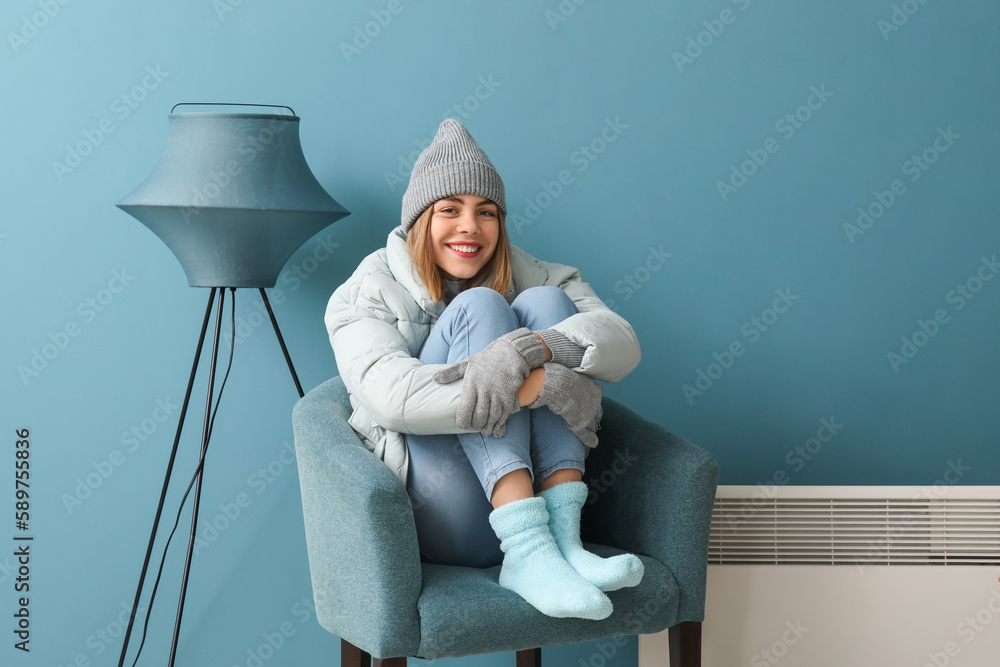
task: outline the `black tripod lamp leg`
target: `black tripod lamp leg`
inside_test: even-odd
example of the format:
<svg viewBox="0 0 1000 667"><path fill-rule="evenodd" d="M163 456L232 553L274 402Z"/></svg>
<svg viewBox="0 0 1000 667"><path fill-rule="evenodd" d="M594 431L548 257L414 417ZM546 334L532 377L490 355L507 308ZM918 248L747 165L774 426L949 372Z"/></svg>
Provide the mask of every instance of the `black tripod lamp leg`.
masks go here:
<svg viewBox="0 0 1000 667"><path fill-rule="evenodd" d="M265 291L264 288L258 288L262 297L282 351L291 374L300 398L304 396L303 390L295 370L275 317Z"/></svg>
<svg viewBox="0 0 1000 667"><path fill-rule="evenodd" d="M173 468L195 378L217 288L212 288L210 292L204 318L196 348L189 379L180 412L177 427L151 532L124 639L118 667L123 667L125 662L131 634L134 625L149 564Z"/></svg>
<svg viewBox="0 0 1000 667"><path fill-rule="evenodd" d="M215 375L218 353L225 292L220 289L220 295L216 319L211 362L209 374L206 407L199 464L195 479L195 484L191 528L189 538L172 641L168 663L168 667L174 666L187 587L195 542L200 500L200 494L203 475L203 466L210 436L211 414Z"/></svg>

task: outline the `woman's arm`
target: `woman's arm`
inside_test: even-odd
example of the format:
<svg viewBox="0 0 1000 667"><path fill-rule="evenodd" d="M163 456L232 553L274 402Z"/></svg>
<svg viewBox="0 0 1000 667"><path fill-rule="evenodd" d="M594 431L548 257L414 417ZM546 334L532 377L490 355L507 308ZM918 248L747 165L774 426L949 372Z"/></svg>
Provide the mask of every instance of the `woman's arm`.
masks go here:
<svg viewBox="0 0 1000 667"><path fill-rule="evenodd" d="M517 396L518 404L522 407L529 405L535 402L540 394L544 383L545 373L544 368L538 368L530 371L528 375L517 392Z"/></svg>
<svg viewBox="0 0 1000 667"><path fill-rule="evenodd" d="M378 252L365 259L352 277L335 291L327 306L325 320L340 375L352 397L361 404L379 425L389 430L402 433L431 434L471 432L457 427L455 416L461 393L462 382L443 386L431 378L443 365L424 364L413 356L403 336L396 328L397 313L385 303L403 297Z"/></svg>
<svg viewBox="0 0 1000 667"><path fill-rule="evenodd" d="M633 370L640 360L639 343L634 331L627 321L609 308L583 279L578 269L570 266L540 260L516 247L512 247L512 267L515 271L515 282L524 287L534 285L552 285L560 288L571 298L579 312L549 328L562 334L576 345L585 348L584 358L577 370L597 380L616 383Z"/></svg>

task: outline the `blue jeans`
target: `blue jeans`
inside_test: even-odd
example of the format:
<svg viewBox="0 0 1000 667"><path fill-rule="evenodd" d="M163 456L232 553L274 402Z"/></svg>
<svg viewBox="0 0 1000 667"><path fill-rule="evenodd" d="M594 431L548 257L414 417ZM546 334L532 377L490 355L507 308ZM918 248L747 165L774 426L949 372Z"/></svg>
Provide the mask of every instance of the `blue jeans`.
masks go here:
<svg viewBox="0 0 1000 667"><path fill-rule="evenodd" d="M430 435L406 435L410 459L407 487L413 506L420 550L426 559L436 563L488 568L503 561L498 541L487 519L493 508L489 501L496 481L511 471L526 468L536 486L558 469L584 470L585 446L567 427L564 419L545 407L530 410L525 407L508 418L506 434L500 438L474 433ZM548 328L578 312L572 301L560 288L548 286L525 289L510 306L500 293L488 288L474 288L456 295L434 326L420 354L420 361L431 364L455 363L479 351L504 334L524 326L534 331Z"/></svg>

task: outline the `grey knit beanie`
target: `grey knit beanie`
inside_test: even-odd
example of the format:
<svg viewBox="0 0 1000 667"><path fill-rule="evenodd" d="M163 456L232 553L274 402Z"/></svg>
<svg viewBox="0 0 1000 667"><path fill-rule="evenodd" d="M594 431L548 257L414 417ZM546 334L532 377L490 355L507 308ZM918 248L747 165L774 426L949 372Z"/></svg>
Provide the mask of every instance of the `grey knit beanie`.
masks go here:
<svg viewBox="0 0 1000 667"><path fill-rule="evenodd" d="M486 155L459 120L447 119L441 123L434 141L420 155L414 164L409 185L403 197L401 222L404 230L408 232L416 220L425 209L439 199L457 194L474 194L492 200L506 216L504 185L499 175Z"/></svg>

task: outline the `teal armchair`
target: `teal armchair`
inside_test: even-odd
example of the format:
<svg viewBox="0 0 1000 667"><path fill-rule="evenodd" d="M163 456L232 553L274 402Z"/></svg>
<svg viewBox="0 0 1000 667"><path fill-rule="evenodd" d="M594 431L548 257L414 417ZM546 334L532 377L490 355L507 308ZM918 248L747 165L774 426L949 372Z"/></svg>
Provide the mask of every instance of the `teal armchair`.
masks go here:
<svg viewBox="0 0 1000 667"><path fill-rule="evenodd" d="M700 666L701 625L704 615L709 528L717 481L717 464L708 453L605 397L599 446L588 456L584 478L592 490L583 512L582 535L589 548L602 556L627 551L641 556L646 571L639 586L608 593L616 611L604 621L547 617L498 584L499 566L487 570L421 563L410 499L402 482L364 446L347 422L352 408L341 378L333 378L308 393L294 408L293 423L304 515L306 540L317 617L322 627L341 638L341 665L359 667L374 658L376 665L405 666L407 656L429 659L516 650L518 667L539 666L541 646L575 643L616 636L659 632L669 627L671 666Z"/></svg>

